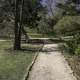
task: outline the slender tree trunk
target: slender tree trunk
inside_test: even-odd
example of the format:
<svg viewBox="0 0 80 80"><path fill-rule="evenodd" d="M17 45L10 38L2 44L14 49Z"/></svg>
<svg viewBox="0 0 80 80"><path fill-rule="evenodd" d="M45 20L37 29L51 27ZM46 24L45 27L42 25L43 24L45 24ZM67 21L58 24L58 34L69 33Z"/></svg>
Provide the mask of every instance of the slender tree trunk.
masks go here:
<svg viewBox="0 0 80 80"><path fill-rule="evenodd" d="M22 0L21 5L19 10L19 5L18 7L19 3L19 0L16 0L15 3L15 39L14 46L14 50L20 50L21 48L21 39L22 29L23 17L23 10L24 0ZM19 11L20 9L20 13Z"/></svg>
<svg viewBox="0 0 80 80"><path fill-rule="evenodd" d="M15 26L14 31L15 35L14 44L14 50L19 50L20 49L19 36L19 24L18 26L19 20L19 11L18 13L19 9L18 4L19 4L19 0L15 0Z"/></svg>
<svg viewBox="0 0 80 80"><path fill-rule="evenodd" d="M19 33L19 38L18 36L19 42L18 41L20 48L21 50L21 41L22 29L23 25L22 27L23 21L23 12L24 0L22 0L20 10L20 20Z"/></svg>

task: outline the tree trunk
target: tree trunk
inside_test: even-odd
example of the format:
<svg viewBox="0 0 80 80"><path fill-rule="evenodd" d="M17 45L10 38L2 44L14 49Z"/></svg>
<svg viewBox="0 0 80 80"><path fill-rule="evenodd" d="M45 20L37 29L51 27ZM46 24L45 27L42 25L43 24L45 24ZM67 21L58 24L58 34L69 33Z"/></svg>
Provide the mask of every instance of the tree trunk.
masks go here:
<svg viewBox="0 0 80 80"><path fill-rule="evenodd" d="M20 10L20 20L19 33L19 45L21 49L21 41L22 29L23 25L22 27L23 21L23 12L24 0L22 0Z"/></svg>
<svg viewBox="0 0 80 80"><path fill-rule="evenodd" d="M20 50L21 48L21 40L22 28L23 15L23 10L24 0L22 0L20 9L20 13L18 15L18 10L19 6L18 8L19 2L19 0L16 0L15 3L15 12L16 10L15 15L15 39L14 46L14 50ZM19 17L19 15L20 15L20 16Z"/></svg>
<svg viewBox="0 0 80 80"><path fill-rule="evenodd" d="M18 13L19 9L18 4L19 4L19 0L15 0L15 26L14 31L15 35L14 44L14 50L19 50L21 47L19 41L19 24L18 26L19 20L19 11Z"/></svg>

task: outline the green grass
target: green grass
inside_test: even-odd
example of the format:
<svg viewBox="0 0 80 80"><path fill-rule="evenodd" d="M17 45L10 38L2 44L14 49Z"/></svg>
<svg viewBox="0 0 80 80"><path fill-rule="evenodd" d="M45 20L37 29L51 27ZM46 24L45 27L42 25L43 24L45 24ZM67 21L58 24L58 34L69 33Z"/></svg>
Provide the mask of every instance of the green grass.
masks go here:
<svg viewBox="0 0 80 80"><path fill-rule="evenodd" d="M7 41L3 42L0 42L0 80L22 80L24 75L26 72L27 67L29 66L32 61L34 56L36 52L37 51L26 51L28 50L24 51L16 51L10 50L8 49L12 47L12 43L10 42L5 42ZM37 50L43 46L41 45L34 44L36 45L30 44L25 44L21 46L29 49L30 48L36 49L34 48L38 49Z"/></svg>
<svg viewBox="0 0 80 80"><path fill-rule="evenodd" d="M57 37L53 34L46 34L34 33L28 33L29 37L34 38L52 38Z"/></svg>
<svg viewBox="0 0 80 80"><path fill-rule="evenodd" d="M54 38L55 37L55 33L51 32L47 33L38 33L36 29L31 29L27 27L27 28L24 29L27 31L27 32L29 36L29 37L34 38Z"/></svg>
<svg viewBox="0 0 80 80"><path fill-rule="evenodd" d="M43 34L35 33L28 33L29 37L34 38L41 38L45 36Z"/></svg>

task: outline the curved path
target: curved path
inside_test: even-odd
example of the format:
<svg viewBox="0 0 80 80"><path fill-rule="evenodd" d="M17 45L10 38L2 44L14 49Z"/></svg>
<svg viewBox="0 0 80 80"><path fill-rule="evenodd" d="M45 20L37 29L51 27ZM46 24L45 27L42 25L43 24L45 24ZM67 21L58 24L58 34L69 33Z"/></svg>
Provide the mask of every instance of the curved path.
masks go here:
<svg viewBox="0 0 80 80"><path fill-rule="evenodd" d="M42 52L40 52L35 64L34 65L31 72L30 73L29 79L27 80L76 80L76 79L73 75L73 73L71 69L65 59L62 55L60 51L58 49L58 44L48 44L44 45Z"/></svg>

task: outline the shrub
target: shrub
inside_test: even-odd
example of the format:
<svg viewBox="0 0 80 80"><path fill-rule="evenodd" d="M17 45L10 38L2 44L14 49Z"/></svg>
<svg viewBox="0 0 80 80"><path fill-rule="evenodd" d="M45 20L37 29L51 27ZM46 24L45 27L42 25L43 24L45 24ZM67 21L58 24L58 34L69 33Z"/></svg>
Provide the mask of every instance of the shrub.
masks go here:
<svg viewBox="0 0 80 80"><path fill-rule="evenodd" d="M79 23L80 19L80 16L66 16L64 17L60 20L59 21L54 27L54 29L57 34L66 35L70 35L75 34L75 31L80 30L80 21Z"/></svg>
<svg viewBox="0 0 80 80"><path fill-rule="evenodd" d="M66 46L65 46L68 52L74 54L75 54L75 50L77 46L77 45L74 41L73 39L72 41L70 41L66 42Z"/></svg>
<svg viewBox="0 0 80 80"><path fill-rule="evenodd" d="M75 54L80 55L80 44L79 44L77 49L75 50Z"/></svg>

